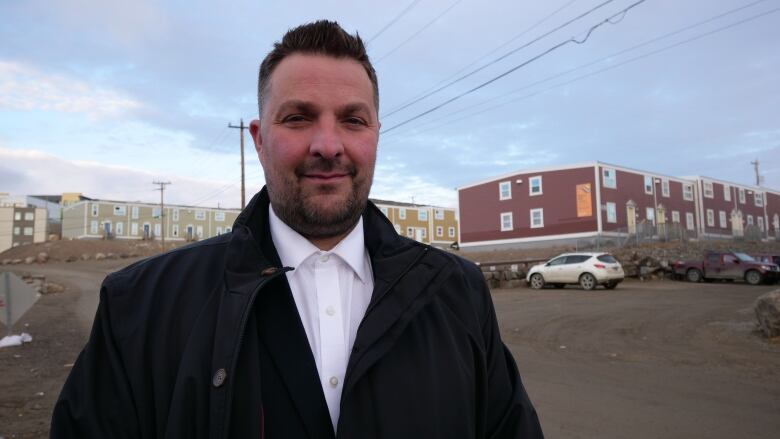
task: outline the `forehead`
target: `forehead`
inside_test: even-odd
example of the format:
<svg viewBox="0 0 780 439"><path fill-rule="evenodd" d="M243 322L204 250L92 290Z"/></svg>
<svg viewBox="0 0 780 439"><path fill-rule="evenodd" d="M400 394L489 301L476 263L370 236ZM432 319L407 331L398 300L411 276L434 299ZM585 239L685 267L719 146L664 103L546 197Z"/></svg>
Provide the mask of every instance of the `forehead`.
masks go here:
<svg viewBox="0 0 780 439"><path fill-rule="evenodd" d="M368 104L373 108L373 86L363 66L355 60L347 58L336 58L324 55L306 54L292 54L281 61L274 70L269 79L266 97L266 107L270 110L289 100L316 101L326 100L330 102L350 101Z"/></svg>

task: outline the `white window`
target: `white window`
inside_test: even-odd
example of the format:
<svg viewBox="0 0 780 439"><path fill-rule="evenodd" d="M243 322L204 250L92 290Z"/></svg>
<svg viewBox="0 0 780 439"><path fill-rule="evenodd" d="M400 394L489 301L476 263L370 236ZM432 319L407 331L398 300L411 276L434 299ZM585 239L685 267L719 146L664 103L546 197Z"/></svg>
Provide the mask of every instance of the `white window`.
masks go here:
<svg viewBox="0 0 780 439"><path fill-rule="evenodd" d="M713 198L714 196L713 187L713 183L711 182L707 181L703 182L703 193L704 197L709 198Z"/></svg>
<svg viewBox="0 0 780 439"><path fill-rule="evenodd" d="M444 220L444 209L435 209L434 212L434 216L435 220Z"/></svg>
<svg viewBox="0 0 780 439"><path fill-rule="evenodd" d="M414 238L414 228L412 227L407 227L407 237Z"/></svg>
<svg viewBox="0 0 780 439"><path fill-rule="evenodd" d="M173 209L172 216L172 220L175 221L179 221L179 209Z"/></svg>
<svg viewBox="0 0 780 439"><path fill-rule="evenodd" d="M160 207L154 207L152 210L152 218L160 218L161 216L161 211Z"/></svg>
<svg viewBox="0 0 780 439"><path fill-rule="evenodd" d="M542 195L542 176L535 176L529 178L529 196Z"/></svg>
<svg viewBox="0 0 780 439"><path fill-rule="evenodd" d="M680 215L679 211L673 210L672 213L672 222L678 224L680 223Z"/></svg>
<svg viewBox="0 0 780 439"><path fill-rule="evenodd" d="M93 234L93 235L98 233L98 221L94 220L92 220L90 224L90 233Z"/></svg>
<svg viewBox="0 0 780 439"><path fill-rule="evenodd" d="M693 192L693 185L689 184L683 184L683 196L684 200L691 201L693 201L694 197Z"/></svg>
<svg viewBox="0 0 780 439"><path fill-rule="evenodd" d="M161 224L159 223L155 223L154 226L154 234L156 237L160 237L161 235Z"/></svg>
<svg viewBox="0 0 780 439"><path fill-rule="evenodd" d="M752 225L754 224L753 217L752 215L747 215L747 223L748 225Z"/></svg>
<svg viewBox="0 0 780 439"><path fill-rule="evenodd" d="M441 226L437 226L436 229L436 236L438 237L442 237L443 235L443 227Z"/></svg>
<svg viewBox="0 0 780 439"><path fill-rule="evenodd" d="M196 235L198 239L204 238L203 237L203 226L199 225L196 228ZM205 216L205 213L204 214Z"/></svg>
<svg viewBox="0 0 780 439"><path fill-rule="evenodd" d="M666 179L662 179L661 181L662 195L664 197L670 197L670 184L668 180Z"/></svg>
<svg viewBox="0 0 780 439"><path fill-rule="evenodd" d="M133 222L132 224L131 222L131 235L133 236L137 236L138 234L138 224L137 222Z"/></svg>
<svg viewBox="0 0 780 439"><path fill-rule="evenodd" d="M172 236L174 237L178 237L179 235L179 225L177 224L173 224L172 227Z"/></svg>
<svg viewBox="0 0 780 439"><path fill-rule="evenodd" d="M602 174L603 186L606 188L616 188L616 174L614 169L610 168L602 168Z"/></svg>
<svg viewBox="0 0 780 439"><path fill-rule="evenodd" d="M449 227L448 230L448 235L450 238L454 238L455 236L455 227Z"/></svg>
<svg viewBox="0 0 780 439"><path fill-rule="evenodd" d="M14 218L16 221L20 221L22 218L22 212L15 212L14 217Z"/></svg>
<svg viewBox="0 0 780 439"><path fill-rule="evenodd" d="M689 230L695 230L694 217L693 213L688 212L687 214L686 212L686 228Z"/></svg>
<svg viewBox="0 0 780 439"><path fill-rule="evenodd" d="M653 224L655 224L655 213L653 208L652 207L648 207L647 209L646 207L646 219Z"/></svg>
<svg viewBox="0 0 780 439"><path fill-rule="evenodd" d="M117 236L120 236L124 234L123 229L123 225L125 224L121 222L117 222L115 228L115 232Z"/></svg>
<svg viewBox="0 0 780 439"><path fill-rule="evenodd" d="M195 213L195 220L205 220L206 218L206 212L203 210L196 210Z"/></svg>
<svg viewBox="0 0 780 439"><path fill-rule="evenodd" d="M428 219L428 214L427 210L423 209L419 209L421 210L418 210L418 220L421 221L427 221Z"/></svg>
<svg viewBox="0 0 780 439"><path fill-rule="evenodd" d="M216 235L218 236L222 234L222 230L223 231L221 226L217 226L219 227L216 227Z"/></svg>
<svg viewBox="0 0 780 439"><path fill-rule="evenodd" d="M386 207L380 207L380 210L387 218L388 214L388 208Z"/></svg>
<svg viewBox="0 0 780 439"><path fill-rule="evenodd" d="M614 202L607 202L606 204L607 216L607 222L610 223L616 223L617 220L616 205Z"/></svg>
<svg viewBox="0 0 780 439"><path fill-rule="evenodd" d="M530 228L539 228L544 227L543 209L539 208L535 209L530 209Z"/></svg>
<svg viewBox="0 0 780 439"><path fill-rule="evenodd" d="M719 211L719 226L722 228L728 228L727 217L727 215L725 211Z"/></svg>
<svg viewBox="0 0 780 439"><path fill-rule="evenodd" d="M504 200L511 199L511 182L509 181L499 182L499 198L500 200Z"/></svg>
<svg viewBox="0 0 780 439"><path fill-rule="evenodd" d="M501 231L509 231L513 230L513 221L512 214L511 212L507 212L505 213L501 213L500 216Z"/></svg>
<svg viewBox="0 0 780 439"><path fill-rule="evenodd" d="M764 218L760 216L758 217L757 218L757 224L759 228L763 233L764 229Z"/></svg>
<svg viewBox="0 0 780 439"><path fill-rule="evenodd" d="M724 201L731 201L731 186L727 184L724 184L723 187L723 193Z"/></svg>
<svg viewBox="0 0 780 439"><path fill-rule="evenodd" d="M706 220L707 226L712 227L716 226L715 225L715 220L714 213L713 209L707 209L706 212Z"/></svg>
<svg viewBox="0 0 780 439"><path fill-rule="evenodd" d="M95 203L91 204L91 214L93 217L97 217L98 216L99 206L98 204L93 204Z"/></svg>
<svg viewBox="0 0 780 439"><path fill-rule="evenodd" d="M421 237L424 238L425 238L427 234L426 232L427 232L425 228L419 228L418 231L419 229L421 233Z"/></svg>
<svg viewBox="0 0 780 439"><path fill-rule="evenodd" d="M13 227L14 235L16 235L17 236L21 234L21 228L18 226Z"/></svg>
<svg viewBox="0 0 780 439"><path fill-rule="evenodd" d="M399 219L404 220L406 219L406 209L402 207L400 208L399 209Z"/></svg>
<svg viewBox="0 0 780 439"><path fill-rule="evenodd" d="M24 217L25 221L33 221L34 219L34 212L25 212Z"/></svg>
<svg viewBox="0 0 780 439"><path fill-rule="evenodd" d="M746 199L745 190L744 188L739 188L738 193L739 202L742 204L744 204L746 203Z"/></svg>
<svg viewBox="0 0 780 439"><path fill-rule="evenodd" d="M225 220L225 212L215 212L214 215L214 219L215 221L219 221L221 222Z"/></svg>
<svg viewBox="0 0 780 439"><path fill-rule="evenodd" d="M113 214L116 216L126 216L126 206L122 205L114 205L113 208Z"/></svg>
<svg viewBox="0 0 780 439"><path fill-rule="evenodd" d="M33 234L33 227L24 227L23 232L25 236L32 236Z"/></svg>
<svg viewBox="0 0 780 439"><path fill-rule="evenodd" d="M139 217L139 207L137 206L132 206L131 209L131 218L134 219L138 219Z"/></svg>
<svg viewBox="0 0 780 439"><path fill-rule="evenodd" d="M644 190L646 194L653 194L653 189L654 185L653 181L653 177L649 176L644 176Z"/></svg>
<svg viewBox="0 0 780 439"><path fill-rule="evenodd" d="M763 202L763 193L754 192L754 203L756 207L763 207L764 203Z"/></svg>

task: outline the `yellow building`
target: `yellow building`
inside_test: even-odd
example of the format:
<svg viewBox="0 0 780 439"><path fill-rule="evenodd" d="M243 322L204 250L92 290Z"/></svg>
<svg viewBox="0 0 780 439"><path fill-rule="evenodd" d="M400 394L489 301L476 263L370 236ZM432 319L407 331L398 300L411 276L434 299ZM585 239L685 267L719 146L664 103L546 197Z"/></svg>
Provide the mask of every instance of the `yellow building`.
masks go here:
<svg viewBox="0 0 780 439"><path fill-rule="evenodd" d="M448 246L457 241L458 231L458 217L456 209L382 200L372 200L391 222L399 234L424 243L439 246Z"/></svg>

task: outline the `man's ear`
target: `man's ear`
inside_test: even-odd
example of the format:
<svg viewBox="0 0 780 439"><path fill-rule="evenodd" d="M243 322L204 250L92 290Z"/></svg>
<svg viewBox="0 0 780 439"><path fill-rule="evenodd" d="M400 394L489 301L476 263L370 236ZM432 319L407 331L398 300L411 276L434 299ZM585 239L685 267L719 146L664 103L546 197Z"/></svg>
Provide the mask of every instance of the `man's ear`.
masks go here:
<svg viewBox="0 0 780 439"><path fill-rule="evenodd" d="M249 131L254 142L256 151L259 158L262 164L263 158L262 152L263 150L263 146L260 125L261 127L260 119L256 119L251 121L249 127Z"/></svg>

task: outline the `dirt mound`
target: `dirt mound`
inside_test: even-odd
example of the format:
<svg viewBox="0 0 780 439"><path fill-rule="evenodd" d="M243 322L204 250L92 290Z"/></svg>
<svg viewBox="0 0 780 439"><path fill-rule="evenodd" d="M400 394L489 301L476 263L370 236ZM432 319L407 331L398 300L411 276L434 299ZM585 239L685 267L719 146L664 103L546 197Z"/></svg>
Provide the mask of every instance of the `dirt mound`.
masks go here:
<svg viewBox="0 0 780 439"><path fill-rule="evenodd" d="M49 261L66 261L79 259L84 255L89 255L89 259L94 259L97 253L116 255L117 258L141 257L152 256L162 252L162 247L160 241L112 240L62 240L21 246L12 248L0 253L0 262L7 259L13 260L18 259L23 261L28 258L37 258L40 253L47 253ZM179 243L166 243L166 251L184 244Z"/></svg>

